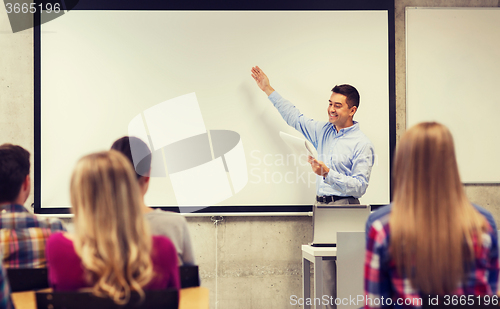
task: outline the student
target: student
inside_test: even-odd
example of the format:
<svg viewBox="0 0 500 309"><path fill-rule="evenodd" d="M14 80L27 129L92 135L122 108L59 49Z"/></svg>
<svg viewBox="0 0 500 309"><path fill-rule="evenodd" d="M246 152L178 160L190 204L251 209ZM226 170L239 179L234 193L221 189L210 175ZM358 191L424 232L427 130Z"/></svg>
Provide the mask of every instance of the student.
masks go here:
<svg viewBox="0 0 500 309"><path fill-rule="evenodd" d="M459 175L451 132L444 126L434 122L419 123L407 131L398 144L395 157L393 178L394 190L393 203L371 214L367 222L366 234L367 238L364 281L365 295L365 308L377 308L387 306L390 301L395 308L406 302L408 308L421 307L420 298L438 294L441 304L445 305L446 297L451 301L451 295L492 295L497 293L499 271L497 229L492 215L486 210L469 202L465 194ZM474 304L478 305L477 298L473 298Z"/></svg>
<svg viewBox="0 0 500 309"><path fill-rule="evenodd" d="M142 199L142 210L146 219L149 223L152 235L160 235L167 236L174 244L176 248L180 265L195 265L195 259L193 251L189 232L186 220L183 215L168 211L163 211L159 209L154 210L146 206L144 202L144 198L149 186L151 167L151 152L149 148L143 141L138 138L125 136L114 142L111 148L120 152L126 156L132 165L134 165L132 153L132 148L145 157L140 162L136 162L135 166L137 180L140 188Z"/></svg>
<svg viewBox="0 0 500 309"><path fill-rule="evenodd" d="M180 288L180 282L175 247L168 238L161 236L151 236L141 210L141 198L134 171L127 159L119 152L112 150L88 155L79 160L73 172L70 188L71 203L74 215L75 235L57 233L51 236L47 245L47 258L50 285L57 291L76 290L90 286L95 295L112 298L117 304L127 304L131 291L136 291L143 297L145 289L153 289Z"/></svg>
<svg viewBox="0 0 500 309"><path fill-rule="evenodd" d="M46 267L45 246L47 240L52 233L66 230L61 221L57 219L40 218L30 213L23 205L26 201L30 192L30 153L20 146L9 144L4 144L0 146L0 242L3 264L7 268L41 268Z"/></svg>
<svg viewBox="0 0 500 309"><path fill-rule="evenodd" d="M328 121L316 121L305 116L293 105L285 99L271 87L268 77L257 65L251 69L251 73L259 88L265 93L287 123L303 134L306 139L313 144L318 151L319 160L309 157L308 161L311 165L313 172L318 175L316 181L316 205L336 205L359 204L359 198L365 194L368 185L372 167L374 163L374 148L371 142L360 129L359 123L352 119L358 108L360 96L355 87L346 84L333 87L327 110L328 114ZM324 285L330 297L336 298L336 272L335 261L324 261L323 266ZM330 302L327 308L333 308L336 306Z"/></svg>

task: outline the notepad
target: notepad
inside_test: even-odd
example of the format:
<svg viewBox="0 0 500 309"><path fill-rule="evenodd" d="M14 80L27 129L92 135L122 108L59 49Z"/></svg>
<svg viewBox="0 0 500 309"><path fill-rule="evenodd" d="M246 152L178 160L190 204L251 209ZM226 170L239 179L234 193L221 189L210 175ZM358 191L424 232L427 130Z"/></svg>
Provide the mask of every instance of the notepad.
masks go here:
<svg viewBox="0 0 500 309"><path fill-rule="evenodd" d="M283 140L292 150L296 155L303 156L312 156L313 158L317 158L317 152L313 145L305 139L299 138L283 132L280 132L280 136Z"/></svg>

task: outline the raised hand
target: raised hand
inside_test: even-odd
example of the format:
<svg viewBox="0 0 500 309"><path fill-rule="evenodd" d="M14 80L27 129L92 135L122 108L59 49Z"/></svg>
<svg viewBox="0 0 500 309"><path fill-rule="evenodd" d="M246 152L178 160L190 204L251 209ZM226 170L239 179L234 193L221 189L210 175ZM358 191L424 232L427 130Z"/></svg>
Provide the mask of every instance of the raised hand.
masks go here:
<svg viewBox="0 0 500 309"><path fill-rule="evenodd" d="M251 68L251 70L252 74L251 74L254 79L261 90L263 91L269 96L274 90L270 85L269 79L268 78L264 72L257 66Z"/></svg>

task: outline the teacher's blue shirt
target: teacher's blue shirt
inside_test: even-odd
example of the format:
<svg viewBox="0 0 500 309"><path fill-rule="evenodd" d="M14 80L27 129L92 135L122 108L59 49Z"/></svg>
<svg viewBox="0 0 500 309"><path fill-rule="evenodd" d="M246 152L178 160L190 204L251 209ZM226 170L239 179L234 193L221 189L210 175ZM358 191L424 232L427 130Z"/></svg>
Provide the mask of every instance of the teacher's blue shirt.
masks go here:
<svg viewBox="0 0 500 309"><path fill-rule="evenodd" d="M316 121L305 116L292 104L275 91L268 96L270 100L278 110L287 124L293 127L304 135L306 139L312 143L318 152L318 160L323 161L330 170L327 177L317 176L316 189L318 196L327 196L331 195L360 197L365 193L368 186L371 170L374 163L374 147L368 138L361 131L357 122L352 126L342 129L337 132L334 125L329 122Z"/></svg>

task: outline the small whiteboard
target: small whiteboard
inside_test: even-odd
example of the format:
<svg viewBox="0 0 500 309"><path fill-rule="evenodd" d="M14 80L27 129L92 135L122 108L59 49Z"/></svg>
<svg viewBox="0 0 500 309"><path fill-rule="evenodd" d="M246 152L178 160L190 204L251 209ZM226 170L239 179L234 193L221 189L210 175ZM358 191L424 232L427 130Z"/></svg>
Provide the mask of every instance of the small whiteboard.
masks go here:
<svg viewBox="0 0 500 309"><path fill-rule="evenodd" d="M407 128L423 121L437 121L447 126L453 134L461 178L463 183L500 183L500 92L500 8L406 8L406 104Z"/></svg>

